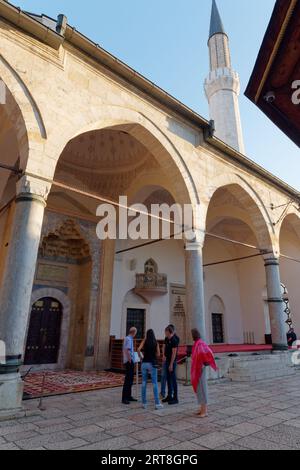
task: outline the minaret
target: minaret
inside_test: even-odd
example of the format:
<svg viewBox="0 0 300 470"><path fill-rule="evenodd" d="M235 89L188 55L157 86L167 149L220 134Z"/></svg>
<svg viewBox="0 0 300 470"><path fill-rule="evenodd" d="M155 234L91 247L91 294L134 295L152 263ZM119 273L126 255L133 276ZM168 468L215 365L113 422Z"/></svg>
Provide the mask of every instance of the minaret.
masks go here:
<svg viewBox="0 0 300 470"><path fill-rule="evenodd" d="M210 109L210 117L215 123L216 137L223 141L241 153L245 154L238 97L240 92L240 82L238 74L232 69L229 45L229 40L224 28L215 0L213 0L212 7L210 30L208 44L210 56L210 72L204 86Z"/></svg>

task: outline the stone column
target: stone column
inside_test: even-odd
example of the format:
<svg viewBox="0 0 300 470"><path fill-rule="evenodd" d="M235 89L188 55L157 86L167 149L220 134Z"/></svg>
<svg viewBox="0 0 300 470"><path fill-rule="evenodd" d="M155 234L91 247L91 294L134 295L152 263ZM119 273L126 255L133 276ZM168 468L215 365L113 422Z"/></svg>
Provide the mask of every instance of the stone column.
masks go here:
<svg viewBox="0 0 300 470"><path fill-rule="evenodd" d="M197 242L186 242L186 253L185 257L186 265L186 303L188 324L190 329L195 328L199 330L204 341L206 340L206 327L204 295L204 284L203 261L203 242Z"/></svg>
<svg viewBox="0 0 300 470"><path fill-rule="evenodd" d="M2 282L0 294L0 340L4 341L6 348L6 359L5 364L0 365L0 412L13 412L21 408L23 387L19 372L19 368L22 362L26 332L30 307L30 302L43 220L44 212L46 205L46 200L51 186L39 180L25 175L17 185L16 205L11 237Z"/></svg>
<svg viewBox="0 0 300 470"><path fill-rule="evenodd" d="M271 258L265 259L265 263L267 287L269 309L271 328L273 349L279 351L283 351L288 349L287 343L286 328L284 308L284 305L282 297L282 291L280 278L279 261L275 256Z"/></svg>
<svg viewBox="0 0 300 470"><path fill-rule="evenodd" d="M94 239L90 243L90 247L92 254L92 265L91 282L88 317L87 334L86 347L84 365L84 370L95 370L95 349L97 325L97 316L99 305L99 295L100 275L100 271L102 259L101 242L96 237L96 232L92 233Z"/></svg>
<svg viewBox="0 0 300 470"><path fill-rule="evenodd" d="M97 321L96 338L96 346L97 350L96 365L97 370L102 370L110 367L110 353L109 349L110 341L111 315L112 301L113 281L115 254L115 240L108 239L103 242L102 261L102 267L100 292L99 312Z"/></svg>

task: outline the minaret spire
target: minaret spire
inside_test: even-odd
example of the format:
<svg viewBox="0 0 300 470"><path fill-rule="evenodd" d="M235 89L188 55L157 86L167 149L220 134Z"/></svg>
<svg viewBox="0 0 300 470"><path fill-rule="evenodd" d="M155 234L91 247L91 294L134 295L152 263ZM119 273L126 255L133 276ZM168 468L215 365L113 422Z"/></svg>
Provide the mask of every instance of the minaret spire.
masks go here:
<svg viewBox="0 0 300 470"><path fill-rule="evenodd" d="M209 39L214 35L218 33L225 34L226 34L220 14L215 0L213 0L212 6L211 17L210 28Z"/></svg>
<svg viewBox="0 0 300 470"><path fill-rule="evenodd" d="M212 0L212 6L209 37L208 43L210 58L210 72L208 77L205 82L205 90L209 105L210 111L210 116L215 122L216 136L232 147L244 154L245 152L240 115L238 98L240 91L240 83L238 74L232 68L230 53L229 42L218 8L216 1Z"/></svg>

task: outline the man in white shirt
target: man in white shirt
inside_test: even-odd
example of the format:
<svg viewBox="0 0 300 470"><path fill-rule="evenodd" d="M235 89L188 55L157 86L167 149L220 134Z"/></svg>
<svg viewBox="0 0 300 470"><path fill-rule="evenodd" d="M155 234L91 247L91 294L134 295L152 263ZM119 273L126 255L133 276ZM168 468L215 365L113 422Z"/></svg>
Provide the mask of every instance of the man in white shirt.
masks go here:
<svg viewBox="0 0 300 470"><path fill-rule="evenodd" d="M122 404L128 405L132 402L138 401L132 397L132 387L134 380L134 339L137 333L137 329L134 327L132 327L129 332L129 335L124 339L123 348L123 362L126 369L126 373L124 382L122 398Z"/></svg>

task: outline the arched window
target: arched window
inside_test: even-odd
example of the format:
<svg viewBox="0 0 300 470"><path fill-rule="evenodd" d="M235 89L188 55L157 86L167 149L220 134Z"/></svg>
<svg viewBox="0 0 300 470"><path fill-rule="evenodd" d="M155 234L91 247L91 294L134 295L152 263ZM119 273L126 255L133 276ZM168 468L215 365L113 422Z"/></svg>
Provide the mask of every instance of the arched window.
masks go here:
<svg viewBox="0 0 300 470"><path fill-rule="evenodd" d="M150 274L157 274L158 272L158 266L156 262L152 259L148 259L150 260L147 260L144 266L145 270L145 273Z"/></svg>
<svg viewBox="0 0 300 470"><path fill-rule="evenodd" d="M136 338L140 339L144 338L147 328L147 319L149 312L149 305L146 300L142 297L138 295L132 290L126 294L123 303L123 315L121 329L121 337L127 335L131 327L137 328L137 334Z"/></svg>

